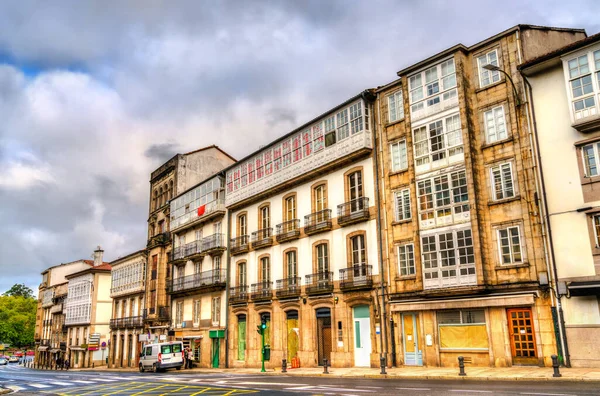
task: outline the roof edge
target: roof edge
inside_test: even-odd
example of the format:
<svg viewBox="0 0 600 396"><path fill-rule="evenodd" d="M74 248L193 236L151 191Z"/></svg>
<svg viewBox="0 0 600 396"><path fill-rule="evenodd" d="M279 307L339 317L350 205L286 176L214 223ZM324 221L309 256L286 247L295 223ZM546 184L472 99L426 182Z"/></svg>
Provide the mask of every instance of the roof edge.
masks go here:
<svg viewBox="0 0 600 396"><path fill-rule="evenodd" d="M140 250L130 253L124 256L118 258L107 263L111 265L119 264L122 261L127 260L127 259L139 254L146 255L147 253L146 249L140 249Z"/></svg>
<svg viewBox="0 0 600 396"><path fill-rule="evenodd" d="M270 142L263 147L259 149L254 151L237 161L233 164L223 169L222 172L226 172L236 167L242 162L247 160L270 147L285 139L290 137L318 120L361 97L371 94L376 90L372 89L366 89L361 92L328 110L282 136Z"/></svg>

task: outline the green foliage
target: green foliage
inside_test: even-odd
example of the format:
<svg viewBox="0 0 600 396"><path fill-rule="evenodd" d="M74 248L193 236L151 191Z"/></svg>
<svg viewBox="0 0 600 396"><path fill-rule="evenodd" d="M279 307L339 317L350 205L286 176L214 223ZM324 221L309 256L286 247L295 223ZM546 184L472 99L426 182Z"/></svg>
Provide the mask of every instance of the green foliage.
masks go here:
<svg viewBox="0 0 600 396"><path fill-rule="evenodd" d="M4 295L0 297L0 342L9 344L13 347L20 348L34 344L34 337L36 317L37 303L36 299L29 297Z"/></svg>
<svg viewBox="0 0 600 396"><path fill-rule="evenodd" d="M19 296L28 298L32 298L33 296L33 291L28 287L24 285L26 284L14 284L8 291L3 294L3 296Z"/></svg>

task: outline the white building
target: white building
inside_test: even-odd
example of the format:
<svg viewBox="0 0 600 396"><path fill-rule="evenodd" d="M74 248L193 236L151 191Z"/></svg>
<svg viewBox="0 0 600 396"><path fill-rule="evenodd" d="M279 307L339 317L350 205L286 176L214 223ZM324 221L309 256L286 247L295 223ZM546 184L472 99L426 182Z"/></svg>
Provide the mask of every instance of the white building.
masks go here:
<svg viewBox="0 0 600 396"><path fill-rule="evenodd" d="M600 35L596 34L529 62L520 67L530 85L534 116L531 122L535 125L545 193L545 221L549 221L548 243L551 247L551 263L555 268L552 274L557 278L559 287L553 286L554 293L558 295L564 314L564 328L567 338L566 362L575 367L598 367L600 363L600 345L597 341L600 336Z"/></svg>
<svg viewBox="0 0 600 396"><path fill-rule="evenodd" d="M139 360L139 355L142 345L139 341L139 334L145 334L143 329L145 318L143 314L145 306L144 301L147 263L146 248L125 256L111 262L111 283L110 296L113 301L112 316L110 320L111 340L109 363L111 367L137 367Z"/></svg>
<svg viewBox="0 0 600 396"><path fill-rule="evenodd" d="M269 367L279 367L283 358L290 364L297 358L304 367L322 365L326 358L333 367L378 366L379 359L376 335L379 330L380 307L373 289L379 274L376 222L375 166L373 157L372 96L365 91L241 160L227 170L226 202L231 226L230 254L229 337L229 362L232 367L258 367L261 363L261 337L253 330L263 321L266 325L265 343L270 353Z"/></svg>
<svg viewBox="0 0 600 396"><path fill-rule="evenodd" d="M201 367L218 368L225 365L225 350L224 343L226 316L226 267L227 227L224 195L225 187L224 173L218 173L177 196L172 199L170 205L170 225L174 246L169 262L172 267L173 278L167 284L167 293L171 299L171 316L175 339L183 341L184 345L192 349L195 363Z"/></svg>
<svg viewBox="0 0 600 396"><path fill-rule="evenodd" d="M112 301L110 295L111 278L110 273L111 265L102 261L103 252L99 247L94 253L94 266L66 276L68 280L68 294L65 306L65 324L68 330L67 340L71 367L75 368L82 367L88 367L105 364L105 359L108 355L109 325L112 309Z"/></svg>

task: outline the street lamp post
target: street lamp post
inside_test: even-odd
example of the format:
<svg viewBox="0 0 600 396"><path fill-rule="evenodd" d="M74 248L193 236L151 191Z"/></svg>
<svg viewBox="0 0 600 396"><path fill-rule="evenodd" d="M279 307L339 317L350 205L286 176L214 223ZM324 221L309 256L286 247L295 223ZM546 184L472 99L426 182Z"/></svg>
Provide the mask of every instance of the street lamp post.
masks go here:
<svg viewBox="0 0 600 396"><path fill-rule="evenodd" d="M489 71L497 71L503 73L510 82L512 86L515 98L518 106L520 105L520 99L515 85L512 79L509 74L496 65L491 64L487 64L481 67Z"/></svg>
<svg viewBox="0 0 600 396"><path fill-rule="evenodd" d="M261 359L262 365L261 372L265 372L265 363L264 365L265 357L265 333L264 335L267 325L266 327L266 322L265 317L261 318L261 323L257 328L258 333L261 335L261 341L262 346L261 351Z"/></svg>

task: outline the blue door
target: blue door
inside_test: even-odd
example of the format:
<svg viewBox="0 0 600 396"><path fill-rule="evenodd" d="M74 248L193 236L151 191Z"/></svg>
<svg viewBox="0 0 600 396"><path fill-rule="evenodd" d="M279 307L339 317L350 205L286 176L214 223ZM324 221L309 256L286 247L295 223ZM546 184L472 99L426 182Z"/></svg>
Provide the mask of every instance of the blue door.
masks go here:
<svg viewBox="0 0 600 396"><path fill-rule="evenodd" d="M418 320L418 314L402 314L402 332L403 338L404 360L405 365L421 366L423 365L421 348L419 343Z"/></svg>

